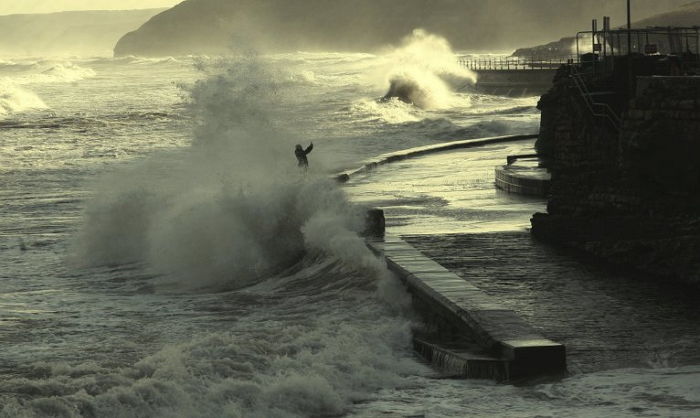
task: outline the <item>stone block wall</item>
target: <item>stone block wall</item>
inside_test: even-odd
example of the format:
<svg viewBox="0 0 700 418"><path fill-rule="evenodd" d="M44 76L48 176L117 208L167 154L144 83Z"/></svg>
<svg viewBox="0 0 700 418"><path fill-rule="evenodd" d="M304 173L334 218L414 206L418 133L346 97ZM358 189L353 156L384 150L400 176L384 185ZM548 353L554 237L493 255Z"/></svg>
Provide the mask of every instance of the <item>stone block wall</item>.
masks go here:
<svg viewBox="0 0 700 418"><path fill-rule="evenodd" d="M544 153L552 175L551 194L546 214L535 214L532 222L534 236L575 247L600 257L658 275L679 277L696 284L700 283L700 77L640 77L635 98L630 100L622 114L622 124L619 132L602 119L591 116L573 83L563 72L555 80L555 86L540 99L539 107L542 111L541 132L537 145L539 153Z"/></svg>
<svg viewBox="0 0 700 418"><path fill-rule="evenodd" d="M639 81L638 96L631 101L629 109L624 116L624 125L619 139L620 145L619 165L622 184L628 189L636 189L642 203L650 210L657 214L674 215L696 212L700 203L700 131L700 77L646 77Z"/></svg>

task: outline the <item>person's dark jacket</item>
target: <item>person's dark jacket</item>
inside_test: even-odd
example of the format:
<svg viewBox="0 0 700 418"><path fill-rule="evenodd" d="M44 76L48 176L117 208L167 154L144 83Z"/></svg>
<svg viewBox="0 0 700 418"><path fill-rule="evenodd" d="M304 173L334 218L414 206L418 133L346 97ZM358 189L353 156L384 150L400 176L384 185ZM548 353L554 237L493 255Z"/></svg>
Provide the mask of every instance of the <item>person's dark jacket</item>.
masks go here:
<svg viewBox="0 0 700 418"><path fill-rule="evenodd" d="M301 145L297 145L295 151L295 155L298 161L298 166L301 167L308 167L308 160L306 156L313 150L313 143L312 143L305 149L302 148Z"/></svg>

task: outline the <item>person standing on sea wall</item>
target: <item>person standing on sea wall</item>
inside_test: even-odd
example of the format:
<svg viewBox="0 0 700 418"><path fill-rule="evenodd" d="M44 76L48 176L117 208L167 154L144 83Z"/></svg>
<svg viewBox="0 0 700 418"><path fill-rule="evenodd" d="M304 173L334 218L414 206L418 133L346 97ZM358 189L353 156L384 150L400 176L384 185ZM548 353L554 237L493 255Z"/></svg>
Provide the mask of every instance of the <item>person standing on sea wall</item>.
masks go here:
<svg viewBox="0 0 700 418"><path fill-rule="evenodd" d="M298 166L303 168L304 170L308 170L308 161L307 156L313 149L313 143L309 143L311 144L304 150L301 145L297 143L295 150L295 155L298 161Z"/></svg>

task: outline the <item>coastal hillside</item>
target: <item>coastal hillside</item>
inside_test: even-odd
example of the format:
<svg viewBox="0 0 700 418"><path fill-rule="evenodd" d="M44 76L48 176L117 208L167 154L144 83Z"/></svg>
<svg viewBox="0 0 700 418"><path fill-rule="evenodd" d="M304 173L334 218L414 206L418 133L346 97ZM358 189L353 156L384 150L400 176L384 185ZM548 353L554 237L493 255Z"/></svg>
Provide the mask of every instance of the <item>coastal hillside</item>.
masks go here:
<svg viewBox="0 0 700 418"><path fill-rule="evenodd" d="M145 9L143 10L115 11L76 11L42 14L20 14L0 16L0 56L28 56L85 55L109 55L114 45L123 34L137 28L153 16L166 9Z"/></svg>
<svg viewBox="0 0 700 418"><path fill-rule="evenodd" d="M634 27L644 28L651 26L683 26L687 27L700 25L700 1L696 1L685 5L675 10L668 12L659 14L646 19L641 20L633 24Z"/></svg>
<svg viewBox="0 0 700 418"><path fill-rule="evenodd" d="M644 28L654 26L679 26L683 27L700 26L700 1L695 1L684 5L672 11L657 14L653 16L633 22L633 27L638 28ZM525 58L536 57L542 59L555 59L566 58L573 52L572 47L575 46L575 36L567 36L559 40L542 45L518 49L511 55ZM582 27L581 30L587 29L589 27ZM612 21L614 22L620 23L620 21ZM618 24L613 26L622 26Z"/></svg>
<svg viewBox="0 0 700 418"><path fill-rule="evenodd" d="M114 54L155 56L226 52L233 48L273 51L320 50L349 51L370 51L398 41L418 27L445 37L459 50L482 51L505 50L520 42L540 42L568 33L570 28L585 25L591 10L601 13L607 13L621 18L623 9L604 0L532 0L525 2L520 0L480 1L458 0L235 0L187 0L155 16L137 30L127 34L115 45ZM680 4L685 0L637 0L640 16L647 16Z"/></svg>

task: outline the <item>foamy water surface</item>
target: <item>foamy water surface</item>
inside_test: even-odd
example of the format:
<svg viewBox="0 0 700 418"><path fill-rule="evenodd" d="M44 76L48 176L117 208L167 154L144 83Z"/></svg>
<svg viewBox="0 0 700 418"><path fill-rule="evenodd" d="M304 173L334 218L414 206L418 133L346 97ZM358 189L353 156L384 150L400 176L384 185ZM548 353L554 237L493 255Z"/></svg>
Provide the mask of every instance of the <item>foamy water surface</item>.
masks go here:
<svg viewBox="0 0 700 418"><path fill-rule="evenodd" d="M0 59L0 174L3 214L0 220L0 416L180 416L283 417L306 416L533 416L696 415L700 404L700 371L697 366L608 370L575 375L558 382L516 387L477 381L444 380L411 352L411 330L420 324L399 284L367 250L356 232L362 228L362 208L354 208L327 175L375 155L442 141L536 131L539 121L535 98L514 99L452 91L455 73L436 104L417 107L394 99L379 103L393 75L431 72L407 45L385 55L302 53L236 57L17 59ZM294 143L315 143L309 174L298 172L293 154Z"/></svg>

